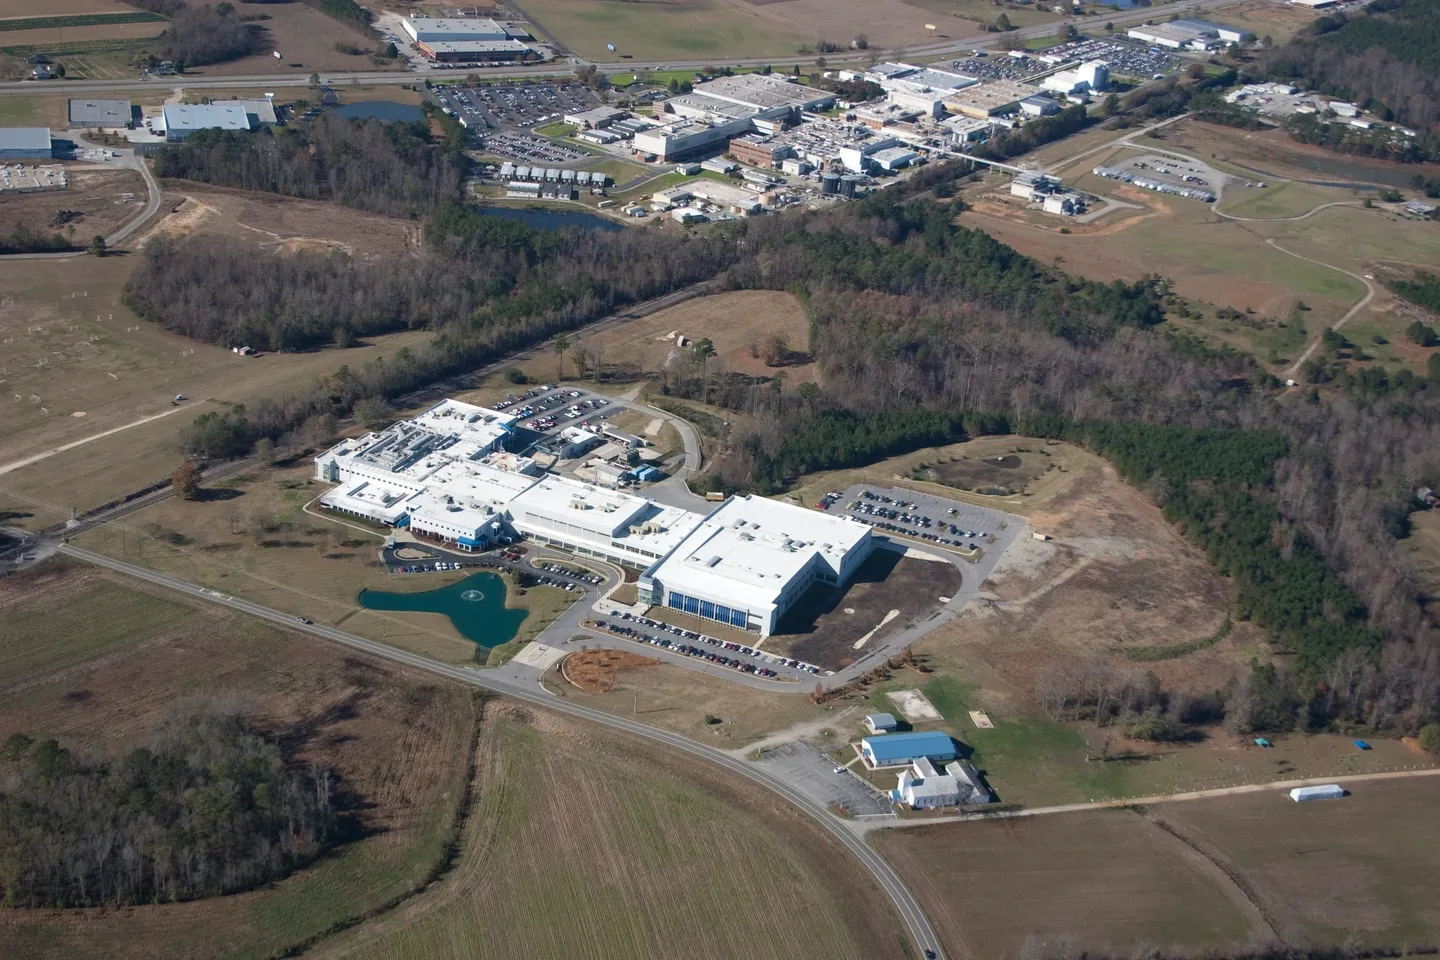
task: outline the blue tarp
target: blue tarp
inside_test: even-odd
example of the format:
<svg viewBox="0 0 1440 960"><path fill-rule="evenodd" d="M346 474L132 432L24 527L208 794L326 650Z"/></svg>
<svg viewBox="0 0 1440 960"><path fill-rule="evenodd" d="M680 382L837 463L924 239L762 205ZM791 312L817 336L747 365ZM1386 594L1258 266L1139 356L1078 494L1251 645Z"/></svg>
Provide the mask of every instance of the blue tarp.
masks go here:
<svg viewBox="0 0 1440 960"><path fill-rule="evenodd" d="M1361 750L1370 750L1371 748L1367 742L1363 740L1355 740L1353 742L1356 747Z"/></svg>

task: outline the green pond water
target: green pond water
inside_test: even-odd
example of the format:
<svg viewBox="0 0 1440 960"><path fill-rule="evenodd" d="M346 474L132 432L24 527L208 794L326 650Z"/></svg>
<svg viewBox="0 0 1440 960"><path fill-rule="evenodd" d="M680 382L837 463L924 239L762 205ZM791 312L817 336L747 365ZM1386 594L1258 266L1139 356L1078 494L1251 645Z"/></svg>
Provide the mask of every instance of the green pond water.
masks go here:
<svg viewBox="0 0 1440 960"><path fill-rule="evenodd" d="M405 593L370 590L362 590L358 599L362 607L373 610L439 613L448 617L462 636L482 647L489 649L513 639L529 612L505 608L506 584L500 577L493 573L481 572L445 587L429 591Z"/></svg>

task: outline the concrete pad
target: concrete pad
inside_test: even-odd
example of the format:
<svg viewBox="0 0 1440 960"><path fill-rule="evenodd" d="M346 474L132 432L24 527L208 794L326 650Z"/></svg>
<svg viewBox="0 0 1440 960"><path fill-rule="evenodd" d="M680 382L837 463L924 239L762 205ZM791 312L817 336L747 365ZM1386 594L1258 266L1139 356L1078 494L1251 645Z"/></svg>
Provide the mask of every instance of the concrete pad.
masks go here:
<svg viewBox="0 0 1440 960"><path fill-rule="evenodd" d="M939 720L944 718L939 712L918 689L911 689L887 693L887 696L901 713L907 721L914 722Z"/></svg>
<svg viewBox="0 0 1440 960"><path fill-rule="evenodd" d="M510 662L521 664L535 668L543 672L566 655L566 651L559 648L536 642L528 643Z"/></svg>

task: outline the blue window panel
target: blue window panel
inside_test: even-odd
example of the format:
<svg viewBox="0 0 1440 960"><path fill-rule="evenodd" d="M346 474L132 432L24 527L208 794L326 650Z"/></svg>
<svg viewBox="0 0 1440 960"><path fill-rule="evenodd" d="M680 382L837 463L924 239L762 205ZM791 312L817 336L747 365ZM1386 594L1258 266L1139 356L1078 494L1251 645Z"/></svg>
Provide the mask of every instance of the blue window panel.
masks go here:
<svg viewBox="0 0 1440 960"><path fill-rule="evenodd" d="M684 610L688 613L695 614L699 612L699 602L698 598L686 596L684 599Z"/></svg>
<svg viewBox="0 0 1440 960"><path fill-rule="evenodd" d="M730 619L731 611L729 607L721 604L716 604L714 618L715 619L724 623L729 623Z"/></svg>
<svg viewBox="0 0 1440 960"><path fill-rule="evenodd" d="M732 610L730 622L733 626L743 627L747 626L747 616L745 611L741 610Z"/></svg>
<svg viewBox="0 0 1440 960"><path fill-rule="evenodd" d="M672 592L669 597L668 605L672 608L677 609L682 609L684 599L684 595L678 593Z"/></svg>
<svg viewBox="0 0 1440 960"><path fill-rule="evenodd" d="M700 605L700 615L704 618L711 619L715 619L715 605L710 601L701 600Z"/></svg>

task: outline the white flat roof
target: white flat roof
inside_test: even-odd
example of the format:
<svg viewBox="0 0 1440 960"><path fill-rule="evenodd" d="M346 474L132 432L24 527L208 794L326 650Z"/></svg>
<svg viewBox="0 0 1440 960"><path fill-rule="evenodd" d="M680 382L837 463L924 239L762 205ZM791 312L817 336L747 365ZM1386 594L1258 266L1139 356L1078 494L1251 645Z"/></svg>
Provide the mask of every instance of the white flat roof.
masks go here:
<svg viewBox="0 0 1440 960"><path fill-rule="evenodd" d="M531 514L605 536L616 536L643 515L651 503L645 499L617 491L598 487L559 475L547 475L516 498L512 504L519 520L522 514Z"/></svg>
<svg viewBox="0 0 1440 960"><path fill-rule="evenodd" d="M365 479L358 479L345 482L323 495L320 501L328 506L392 523L406 512L406 505L409 498L415 495L413 491L387 485L380 481Z"/></svg>
<svg viewBox="0 0 1440 960"><path fill-rule="evenodd" d="M505 27L491 18L432 18L411 16L405 19L415 34L428 35L437 40L459 40L479 38L505 39L508 35Z"/></svg>
<svg viewBox="0 0 1440 960"><path fill-rule="evenodd" d="M754 496L731 498L714 511L651 574L669 589L711 597L726 597L734 604L755 611L775 607L784 588L819 554L832 569L838 569L847 554L871 534L866 524Z"/></svg>
<svg viewBox="0 0 1440 960"><path fill-rule="evenodd" d="M162 115L166 129L193 130L205 129L246 130L252 129L248 111L244 103L237 101L197 105L163 104Z"/></svg>

